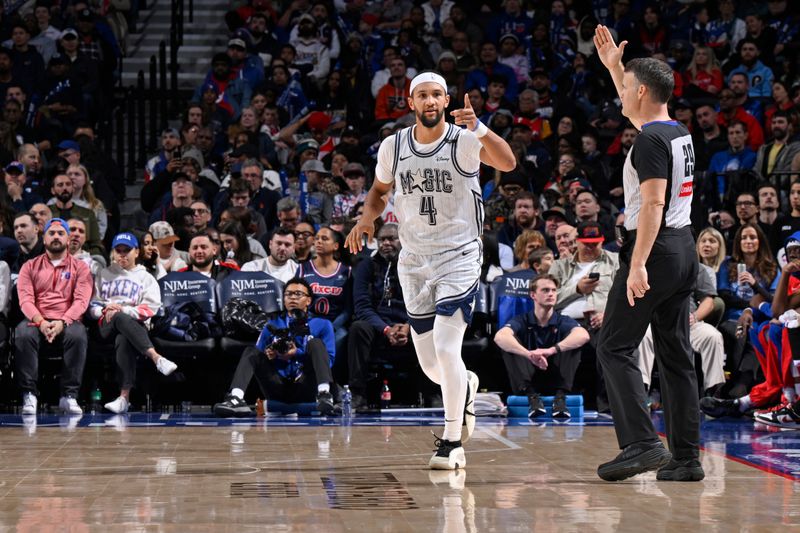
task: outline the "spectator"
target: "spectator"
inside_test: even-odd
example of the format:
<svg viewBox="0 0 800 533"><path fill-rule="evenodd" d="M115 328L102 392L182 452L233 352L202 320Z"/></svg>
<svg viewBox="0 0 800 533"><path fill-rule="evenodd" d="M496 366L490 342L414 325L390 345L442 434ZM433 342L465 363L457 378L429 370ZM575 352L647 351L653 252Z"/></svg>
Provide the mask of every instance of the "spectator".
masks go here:
<svg viewBox="0 0 800 533"><path fill-rule="evenodd" d="M522 192L529 190L530 186L527 177L520 172L516 171L512 171L502 175L498 185L498 192L493 194L491 198L486 202L485 215L486 220L488 220L492 230L497 230L504 224L506 220L510 220L513 213L516 196Z"/></svg>
<svg viewBox="0 0 800 533"><path fill-rule="evenodd" d="M44 245L43 241L40 237L43 233L39 226L35 217L27 212L21 212L16 214L13 220L13 225L14 237L19 245L19 253L15 262L10 265L12 274L15 275L19 273L23 265L28 261L44 253Z"/></svg>
<svg viewBox="0 0 800 533"><path fill-rule="evenodd" d="M379 91L376 97L375 114L375 120L380 121L384 121L395 120L407 114L411 111L408 105L409 92L411 80L407 74L406 60L401 56L396 56L391 60L390 67L391 76L387 82Z"/></svg>
<svg viewBox="0 0 800 533"><path fill-rule="evenodd" d="M507 0L502 4L503 12L493 16L488 23L486 30L486 40L492 42L499 42L500 37L506 34L510 33L514 35L521 41L527 38L531 33L533 29L533 21L522 8L522 3L518 0Z"/></svg>
<svg viewBox="0 0 800 533"><path fill-rule="evenodd" d="M531 253L536 250L546 246L544 237L539 231L533 230L524 230L514 241L513 246L515 265L510 271L518 271L527 270L531 268L528 262L528 258Z"/></svg>
<svg viewBox="0 0 800 533"><path fill-rule="evenodd" d="M100 272L95 281L95 289L89 310L90 317L98 321L100 337L107 341L114 340L120 394L116 399L105 404L105 408L115 414L123 414L128 412L130 392L136 381L137 360L139 355L144 355L154 363L158 371L164 375L169 375L177 369L177 365L159 354L154 347L148 335L149 321L158 311L161 306L161 298L158 284L142 265L137 264L139 242L132 233L119 233L112 241L112 264Z"/></svg>
<svg viewBox="0 0 800 533"><path fill-rule="evenodd" d="M45 232L44 231L44 227L47 223L53 216L51 211L47 204L41 203L36 203L27 211L36 219L41 233Z"/></svg>
<svg viewBox="0 0 800 533"><path fill-rule="evenodd" d="M30 31L22 21L11 24L11 37L10 56L13 62L16 76L27 81L30 87L41 87L44 79L45 71L45 63L41 55L34 47L29 44L31 37Z"/></svg>
<svg viewBox="0 0 800 533"><path fill-rule="evenodd" d="M755 152L764 142L763 130L755 117L745 111L742 107L735 104L736 96L732 90L726 87L720 91L720 110L718 116L718 121L721 126L729 127L735 120L743 123L748 134L748 146Z"/></svg>
<svg viewBox="0 0 800 533"><path fill-rule="evenodd" d="M96 197L88 171L85 166L78 164L70 164L66 171L66 175L72 180L73 186L73 202L77 205L92 210L97 219L99 233L100 239L104 239L109 225L108 213L103 203Z"/></svg>
<svg viewBox="0 0 800 533"><path fill-rule="evenodd" d="M800 181L796 181L791 184L789 194L789 214L784 216L784 222L780 225L776 225L773 229L773 234L770 239L771 249L776 248L794 233L800 230Z"/></svg>
<svg viewBox="0 0 800 533"><path fill-rule="evenodd" d="M615 239L615 220L608 212L601 208L597 194L590 189L582 189L577 192L575 196L575 209L576 221L579 225L583 222L595 222L599 224L602 229L606 242L613 242Z"/></svg>
<svg viewBox="0 0 800 533"><path fill-rule="evenodd" d="M571 390L580 360L579 348L589 341L589 333L574 320L554 310L557 298L558 282L554 275L542 274L530 281L530 296L534 303L534 309L525 315L517 315L499 329L494 339L502 352L513 394L528 396L529 404L528 417L532 419L544 415L545 411L539 392L550 389L556 394L553 403L553 417L563 419L571 416L566 404L566 395Z"/></svg>
<svg viewBox="0 0 800 533"><path fill-rule="evenodd" d="M151 224L160 221L166 221L171 211L181 208L189 208L195 199L199 197L199 189L196 188L190 177L185 173L179 171L172 175L171 193L162 197L161 201L150 214L148 221Z"/></svg>
<svg viewBox="0 0 800 533"><path fill-rule="evenodd" d="M779 110L772 114L771 125L773 140L761 146L758 150L754 168L760 179L768 180L780 185L781 190L787 190L790 182L790 176L791 164L794 157L800 154L800 142L790 142L793 135L793 126L788 112Z"/></svg>
<svg viewBox="0 0 800 533"><path fill-rule="evenodd" d="M242 109L249 105L252 92L251 86L243 79L237 77L237 73L232 70L232 61L229 55L225 53L218 53L212 57L211 68L202 84L196 88L192 101L201 101L203 94L209 90L215 92L219 107L227 113L229 119L234 121L238 120Z"/></svg>
<svg viewBox="0 0 800 533"><path fill-rule="evenodd" d="M383 47L382 58L384 68L375 72L371 81L371 92L373 97L377 99L378 95L382 88L390 82L393 76L392 71L392 65L393 61L398 55L398 51L396 47L392 46ZM406 72L406 76L410 79L417 75L417 71L412 67L407 67Z"/></svg>
<svg viewBox="0 0 800 533"><path fill-rule="evenodd" d="M27 178L24 165L17 161L12 161L5 167L4 179L8 195L12 202L11 206L16 212L28 211L35 204L43 201L37 192L27 182Z"/></svg>
<svg viewBox="0 0 800 533"><path fill-rule="evenodd" d="M180 134L175 128L166 128L161 135L161 149L160 153L149 160L145 167L144 181L146 183L159 174L165 171L173 172L177 171L180 165L180 152L181 140Z"/></svg>
<svg viewBox="0 0 800 533"><path fill-rule="evenodd" d="M695 154L695 172L705 172L709 168L711 157L718 152L724 151L728 148L727 137L727 131L719 126L717 112L713 104L707 103L702 103L695 108L695 118L699 128L694 130L692 137ZM712 207L712 204L707 207Z"/></svg>
<svg viewBox="0 0 800 533"><path fill-rule="evenodd" d="M719 14L719 18L711 21L708 26L709 44L719 58L728 57L731 51L738 49L739 42L746 36L747 32L746 26L744 20L736 16L736 4L735 0L721 0L718 2Z"/></svg>
<svg viewBox="0 0 800 533"><path fill-rule="evenodd" d="M546 274L548 273L555 259L553 252L548 248L539 248L531 253L528 258L528 262L537 275Z"/></svg>
<svg viewBox="0 0 800 533"><path fill-rule="evenodd" d="M214 406L214 412L218 417L252 416L252 411L244 400L244 395L254 375L265 398L290 403L306 402L316 398L316 406L321 415L332 415L335 411L331 392L332 376L331 370L335 357L334 331L329 320L307 316L312 300L312 291L308 282L299 278L290 278L287 282L283 295L285 312L268 322L261 333L255 347L248 347L242 355L231 383L230 390L224 401ZM276 328L287 331L288 339L279 337L273 332Z"/></svg>
<svg viewBox="0 0 800 533"><path fill-rule="evenodd" d="M300 207L294 199L290 197L285 197L280 200L276 206L279 222L279 226L292 232L299 221L301 217Z"/></svg>
<svg viewBox="0 0 800 533"><path fill-rule="evenodd" d="M254 90L264 82L264 73L263 62L256 56L248 53L248 43L251 39L249 33L245 32L241 32L236 34L228 41L227 54L231 59L231 73L238 79L244 80L249 86L251 90Z"/></svg>
<svg viewBox="0 0 800 533"><path fill-rule="evenodd" d="M542 217L544 220L544 232L545 238L549 240L548 246L555 249L555 240L556 232L559 227L568 223L567 215L564 209L559 206L555 206L543 212Z"/></svg>
<svg viewBox="0 0 800 533"><path fill-rule="evenodd" d="M83 248L86 242L87 231L85 222L79 218L71 218L67 221L69 229L68 253L77 259L84 262L89 268L93 278L103 269L105 265L97 260Z"/></svg>
<svg viewBox="0 0 800 533"><path fill-rule="evenodd" d="M720 267L727 255L725 241L721 233L712 227L707 227L701 231L698 236L696 245L700 264L709 267L716 277Z"/></svg>
<svg viewBox="0 0 800 533"><path fill-rule="evenodd" d="M297 56L292 66L299 69L302 76L319 89L327 77L330 70L331 60L330 49L321 41L317 22L314 16L309 14L304 14L299 19L297 25L297 39L290 42L297 51Z"/></svg>
<svg viewBox="0 0 800 533"><path fill-rule="evenodd" d="M366 174L363 165L354 161L353 163L347 163L342 170L342 174L347 185L347 189L341 193L335 196L332 216L346 218L356 204L365 202L367 192L365 188Z"/></svg>
<svg viewBox="0 0 800 533"><path fill-rule="evenodd" d="M299 265L314 258L315 254L316 234L314 226L308 222L302 221L295 226L294 233L295 238L293 258Z"/></svg>
<svg viewBox="0 0 800 533"><path fill-rule="evenodd" d="M789 86L783 81L775 80L772 85L772 100L764 114L764 120L767 137L773 137L771 123L773 115L779 110L786 111L790 113L795 104L792 100L789 93Z"/></svg>
<svg viewBox="0 0 800 533"><path fill-rule="evenodd" d="M135 231L134 235L136 236L139 243L139 252L137 258L137 263L143 266L149 274L158 280L167 275L167 273L158 260L160 255L152 234L148 231Z"/></svg>
<svg viewBox="0 0 800 533"><path fill-rule="evenodd" d="M220 239L227 262L235 264L240 267L252 261L256 260L256 256L251 250L246 230L240 222L235 220L229 220L221 223L218 229Z"/></svg>
<svg viewBox="0 0 800 533"><path fill-rule="evenodd" d="M332 218L333 206L333 198L328 194L320 189L321 183L324 178L330 176L330 172L325 167L321 161L317 160L309 160L302 165L301 170L305 175L307 183L307 190L305 193L305 217L311 222L318 226L329 224Z"/></svg>
<svg viewBox="0 0 800 533"><path fill-rule="evenodd" d="M493 43L497 41L485 42L481 45L479 57L480 59L480 66L467 74L465 81L465 88L467 91L477 88L483 93L488 93L489 78L494 75L501 75L505 77L507 81L507 85L505 94L506 98L513 101L518 97L518 86L515 73L510 67L498 62L497 46Z"/></svg>
<svg viewBox="0 0 800 533"><path fill-rule="evenodd" d="M285 283L292 278L297 270L298 264L291 258L294 252L294 248L295 238L293 232L288 229L283 227L278 227L270 235L270 239L268 244L269 256L261 259L257 259L244 263L241 267L241 271L262 271Z"/></svg>
<svg viewBox="0 0 800 533"><path fill-rule="evenodd" d="M82 410L76 400L80 388L87 348L86 331L81 321L82 316L88 307L92 292L92 279L87 265L67 254L68 225L63 219L55 218L49 222L44 234L45 253L25 263L20 271L17 286L21 311L25 317L17 326L15 339L17 380L23 395L22 415L35 415L37 410L38 359L42 338L49 344L58 343L63 351L64 361L61 376L61 396L58 410L69 415L82 415Z"/></svg>
<svg viewBox="0 0 800 533"><path fill-rule="evenodd" d="M717 198L711 205L719 205L720 200L726 195L730 188L730 177L732 172L749 170L753 168L756 162L756 154L747 144L749 136L748 127L744 122L735 121L730 123L727 133L729 148L724 151L718 152L712 156L708 171L710 183Z"/></svg>
<svg viewBox="0 0 800 533"><path fill-rule="evenodd" d="M193 201L190 206L193 216L193 222L191 230L193 234L197 234L206 230L211 222L211 211L207 203L201 200Z"/></svg>
<svg viewBox="0 0 800 533"><path fill-rule="evenodd" d="M149 231L152 235L158 250L158 264L167 272L175 272L181 270L187 266L183 253L178 251L175 247L175 243L180 240L173 228L167 221L159 221L150 224Z"/></svg>
<svg viewBox="0 0 800 533"><path fill-rule="evenodd" d="M526 230L543 230L544 228L539 217L540 207L538 196L527 191L522 191L515 195L513 216L506 220L500 228L498 232L498 242L506 245L511 246L522 233Z"/></svg>
<svg viewBox="0 0 800 533"><path fill-rule="evenodd" d="M577 250L577 228L567 223L564 223L555 230L554 238L559 259L566 258L571 258Z"/></svg>
<svg viewBox="0 0 800 533"><path fill-rule="evenodd" d="M218 245L214 243L209 232L204 230L192 236L189 245L189 265L179 271L184 272L198 272L213 279L218 283L224 280L231 272L240 270L236 263L229 260L223 262L217 258L217 249Z"/></svg>
<svg viewBox="0 0 800 533"><path fill-rule="evenodd" d="M685 85L695 87L704 93L715 95L719 93L723 86L723 75L718 61L712 50L707 46L696 46L692 60L687 69L683 73L683 80ZM686 95L691 98L691 93Z"/></svg>
<svg viewBox="0 0 800 533"><path fill-rule="evenodd" d="M87 237L86 248L92 255L103 256L105 252L100 236L97 219L94 213L91 209L79 205L73 202L74 190L73 182L71 178L65 174L58 174L53 179L51 191L55 201L49 204L50 209L54 217L67 218L77 217L82 219L86 222L87 230Z"/></svg>
<svg viewBox="0 0 800 533"><path fill-rule="evenodd" d="M740 107L745 111L754 117L761 125L763 117L763 108L761 99L756 98L749 95L750 83L746 74L742 72L736 72L729 75L728 82L728 87L733 91L734 95L733 105Z"/></svg>
<svg viewBox="0 0 800 533"><path fill-rule="evenodd" d="M776 258L778 255L779 247L773 248L772 244L774 235L778 228L782 227L785 223L784 216L779 212L780 208L780 202L777 187L768 182L762 182L757 189L758 205L758 224L769 240L772 253Z"/></svg>

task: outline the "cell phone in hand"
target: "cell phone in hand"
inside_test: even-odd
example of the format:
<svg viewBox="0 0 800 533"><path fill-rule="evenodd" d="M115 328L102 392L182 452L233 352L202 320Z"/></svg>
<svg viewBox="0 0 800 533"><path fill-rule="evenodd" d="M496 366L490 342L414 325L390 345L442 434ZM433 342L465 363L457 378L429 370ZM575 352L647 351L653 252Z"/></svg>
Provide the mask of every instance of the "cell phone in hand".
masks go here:
<svg viewBox="0 0 800 533"><path fill-rule="evenodd" d="M599 280L600 274L601 273L595 272L591 272L593 273L589 273L588 278L593 281Z"/></svg>

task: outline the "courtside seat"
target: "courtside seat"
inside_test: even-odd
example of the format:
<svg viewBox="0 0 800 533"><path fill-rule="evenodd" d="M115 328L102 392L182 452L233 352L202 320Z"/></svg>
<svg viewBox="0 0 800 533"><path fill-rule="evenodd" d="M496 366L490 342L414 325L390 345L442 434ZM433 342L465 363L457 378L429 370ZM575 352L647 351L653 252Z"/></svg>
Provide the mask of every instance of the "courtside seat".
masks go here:
<svg viewBox="0 0 800 533"><path fill-rule="evenodd" d="M220 313L228 301L235 297L256 302L264 312L271 316L276 315L282 311L283 293L284 283L264 272L239 272L233 272L217 285L217 291ZM246 347L254 345L257 339L257 335L252 339L246 339L223 336L220 340L220 346L223 353L227 356L239 358Z"/></svg>

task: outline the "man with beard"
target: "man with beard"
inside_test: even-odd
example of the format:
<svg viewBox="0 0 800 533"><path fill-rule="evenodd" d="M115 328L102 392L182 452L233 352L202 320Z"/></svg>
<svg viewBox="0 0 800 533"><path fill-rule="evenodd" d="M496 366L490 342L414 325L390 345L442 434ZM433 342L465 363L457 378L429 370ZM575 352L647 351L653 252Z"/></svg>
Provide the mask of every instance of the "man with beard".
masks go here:
<svg viewBox="0 0 800 533"><path fill-rule="evenodd" d="M86 221L87 231L86 249L90 254L95 255L104 256L105 252L100 236L96 215L91 209L74 204L73 199L74 186L72 180L65 174L57 174L53 180L51 191L56 202L49 205L54 218L68 219L75 217Z"/></svg>
<svg viewBox="0 0 800 533"><path fill-rule="evenodd" d="M758 150L754 170L761 179L772 179L773 172L778 173L772 181L779 185L780 190L787 191L790 180L790 175L792 160L800 151L800 142L790 142L789 140L793 133L793 127L786 110L778 110L773 114L771 121L773 140L761 146ZM781 198L782 204L787 205L787 197Z"/></svg>
<svg viewBox="0 0 800 533"><path fill-rule="evenodd" d="M389 67L391 76L387 82L379 91L376 97L375 112L375 119L378 121L386 121L395 120L409 113L410 111L407 102L409 95L411 81L407 76L407 69L406 60L401 56L398 55L392 59Z"/></svg>
<svg viewBox="0 0 800 533"><path fill-rule="evenodd" d="M231 58L231 71L238 79L242 79L254 90L264 82L264 70L263 63L258 56L248 54L248 43L250 40L250 35L245 30L241 30L228 41L227 55Z"/></svg>
<svg viewBox="0 0 800 533"><path fill-rule="evenodd" d="M290 43L296 48L297 56L292 66L299 69L302 74L312 83L319 86L325 81L330 70L330 49L319 39L317 21L312 14L304 14L298 19L298 39Z"/></svg>
<svg viewBox="0 0 800 533"><path fill-rule="evenodd" d="M774 77L772 70L759 60L760 51L758 42L752 38L748 37L740 41L739 54L741 58L741 64L730 72L729 78L738 73L742 73L746 75L750 84L749 96L755 98L768 98L772 96L772 84Z"/></svg>
<svg viewBox="0 0 800 533"><path fill-rule="evenodd" d="M44 253L44 247L41 237L41 230L34 216L26 212L16 214L13 224L14 237L19 245L19 253L15 262L10 265L12 274L17 274L27 261Z"/></svg>
<svg viewBox="0 0 800 533"><path fill-rule="evenodd" d="M97 275L104 266L90 255L83 247L86 242L86 224L82 219L76 218L70 218L68 221L69 230L68 249L70 255L83 262L88 266L93 277Z"/></svg>
<svg viewBox="0 0 800 533"><path fill-rule="evenodd" d="M763 107L760 101L756 98L749 96L749 81L746 74L740 72L729 75L728 86L733 92L735 97L733 104L742 107L745 111L754 116L759 123L763 122Z"/></svg>
<svg viewBox="0 0 800 533"><path fill-rule="evenodd" d="M703 172L707 170L712 155L727 148L727 134L725 129L721 127L718 121L718 115L714 105L710 103L701 103L695 110L695 117L699 127L699 131L693 132L692 138L695 149L696 163L695 172Z"/></svg>
<svg viewBox="0 0 800 533"><path fill-rule="evenodd" d="M247 28L251 36L251 50L261 58L263 65L267 65L271 64L272 58L277 56L279 49L279 44L275 36L269 27L269 18L264 12L254 12L247 21Z"/></svg>
<svg viewBox="0 0 800 533"><path fill-rule="evenodd" d="M239 269L235 263L229 263L217 260L216 255L216 248L209 234L205 231L201 231L193 236L190 241L189 248L189 265L179 270L181 272L191 271L192 272L198 272L213 279L218 283L225 279L230 273Z"/></svg>
<svg viewBox="0 0 800 533"><path fill-rule="evenodd" d="M748 127L744 122L734 121L728 125L727 133L729 149L718 152L712 156L706 179L710 182L707 186L707 191L713 191L714 200L706 200L711 205L720 205L721 199L728 190L729 186L727 173L752 169L756 161L756 155L747 143L749 136Z"/></svg>
<svg viewBox="0 0 800 533"><path fill-rule="evenodd" d="M523 191L515 196L514 204L513 217L507 220L500 228L497 236L498 242L512 247L516 239L524 230L534 230L543 231L544 229L539 216L539 201L537 195L528 191Z"/></svg>
<svg viewBox="0 0 800 533"><path fill-rule="evenodd" d="M37 411L37 389L39 349L42 339L63 349L63 369L61 375L61 398L59 402L59 411L71 415L82 415L82 410L76 400L80 387L86 355L87 342L86 330L81 321L83 315L86 311L93 291L92 276L86 264L70 255L67 246L69 231L67 221L55 217L49 222L44 235L45 253L23 265L17 283L20 307L25 317L16 328L15 347L17 380L23 396L22 415L35 415Z"/></svg>
<svg viewBox="0 0 800 533"><path fill-rule="evenodd" d="M181 137L179 132L174 128L167 128L162 131L161 138L161 152L147 161L144 171L144 180L146 184L158 175L164 172L177 172L181 166Z"/></svg>
<svg viewBox="0 0 800 533"><path fill-rule="evenodd" d="M35 217L38 223L41 233L44 233L44 228L48 221L53 217L49 207L43 203L36 203L27 211Z"/></svg>
<svg viewBox="0 0 800 533"><path fill-rule="evenodd" d="M219 53L212 56L211 68L203 82L195 90L192 101L197 102L202 101L203 93L210 87L217 93L217 101L220 108L227 112L231 120L236 121L244 107L249 106L252 92L250 85L243 79L238 78L232 70L232 59L225 53Z"/></svg>
<svg viewBox="0 0 800 533"><path fill-rule="evenodd" d="M745 124L748 132L748 143L751 149L755 152L764 142L764 135L762 127L756 118L740 106L735 105L736 95L730 88L726 87L720 91L720 109L718 115L718 121L721 126L729 127L735 121L739 121Z"/></svg>
<svg viewBox="0 0 800 533"><path fill-rule="evenodd" d="M373 238L375 220L385 210L389 194L395 186L394 212L399 221L399 237L404 249L398 262L398 271L411 327L402 333L411 334L420 365L430 380L441 386L444 409L444 433L434 443L437 449L428 464L431 469L451 470L465 467L466 461L462 440L462 425L466 426L465 440L471 436L475 426L474 403L479 377L467 370L461 357L462 340L471 318L481 274L484 211L478 174L483 163L501 172L510 172L516 168L516 157L507 142L492 132L478 119L468 94L464 94L464 107L450 112L455 124L448 124L443 118L450 101L446 80L436 72L424 72L412 80L408 105L415 115L416 124L384 139L379 148L375 179L364 204L364 213L346 240L352 253L360 252Z"/></svg>
<svg viewBox="0 0 800 533"><path fill-rule="evenodd" d="M293 232L285 228L279 227L273 231L268 243L269 253L268 257L250 261L244 264L241 269L243 271L262 271L285 283L292 278L297 270L298 264L291 258L294 252L294 242L295 240Z"/></svg>

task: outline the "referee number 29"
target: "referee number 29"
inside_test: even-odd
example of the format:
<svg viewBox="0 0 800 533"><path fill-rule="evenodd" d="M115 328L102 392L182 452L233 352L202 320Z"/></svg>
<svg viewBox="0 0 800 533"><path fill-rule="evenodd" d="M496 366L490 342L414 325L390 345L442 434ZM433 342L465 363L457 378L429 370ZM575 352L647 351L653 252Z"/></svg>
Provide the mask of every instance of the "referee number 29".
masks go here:
<svg viewBox="0 0 800 533"><path fill-rule="evenodd" d="M695 160L693 152L693 146L690 144L685 144L682 146L685 159L685 177L689 177L693 176L693 172L695 164Z"/></svg>
<svg viewBox="0 0 800 533"><path fill-rule="evenodd" d="M421 198L419 214L427 217L427 221L429 225L436 225L436 217L437 211L434 205L434 197L430 195L422 195Z"/></svg>

